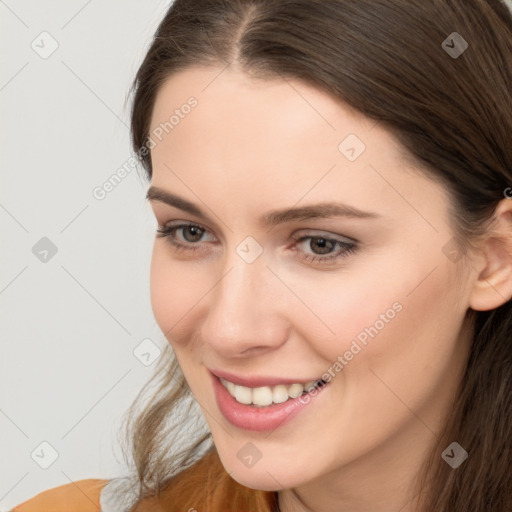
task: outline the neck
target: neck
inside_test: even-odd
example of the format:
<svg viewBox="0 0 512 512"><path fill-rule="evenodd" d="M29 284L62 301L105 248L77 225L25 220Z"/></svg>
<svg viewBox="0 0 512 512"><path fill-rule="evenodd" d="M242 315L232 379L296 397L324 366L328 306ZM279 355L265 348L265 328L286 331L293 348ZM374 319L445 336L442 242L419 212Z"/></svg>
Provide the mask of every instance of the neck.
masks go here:
<svg viewBox="0 0 512 512"><path fill-rule="evenodd" d="M279 512L377 512L418 512L419 490L416 484L419 469L430 453L437 438L421 424L416 421L407 438L401 436L384 447L380 447L364 456L358 460L306 484L293 489L278 491Z"/></svg>

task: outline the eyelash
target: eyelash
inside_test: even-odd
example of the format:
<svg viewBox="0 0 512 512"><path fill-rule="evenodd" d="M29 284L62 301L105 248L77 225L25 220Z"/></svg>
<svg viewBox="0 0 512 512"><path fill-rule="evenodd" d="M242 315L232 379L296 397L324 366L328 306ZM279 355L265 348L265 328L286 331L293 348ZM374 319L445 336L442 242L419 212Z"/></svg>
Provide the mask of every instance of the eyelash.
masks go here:
<svg viewBox="0 0 512 512"><path fill-rule="evenodd" d="M357 243L347 242L322 236L307 235L296 238L292 237L296 243L300 243L306 240L317 240L321 239L333 243L334 248L337 244L342 248L342 252L333 253L326 256L305 254L300 258L311 263L331 263L336 261L353 253L357 250ZM159 238L164 238L174 247L177 252L185 251L194 252L201 249L194 242L189 242L192 246L182 243L176 241L176 231L192 227L197 228L203 232L202 234L207 233L206 229L196 224L187 223L173 226L159 226L156 235Z"/></svg>

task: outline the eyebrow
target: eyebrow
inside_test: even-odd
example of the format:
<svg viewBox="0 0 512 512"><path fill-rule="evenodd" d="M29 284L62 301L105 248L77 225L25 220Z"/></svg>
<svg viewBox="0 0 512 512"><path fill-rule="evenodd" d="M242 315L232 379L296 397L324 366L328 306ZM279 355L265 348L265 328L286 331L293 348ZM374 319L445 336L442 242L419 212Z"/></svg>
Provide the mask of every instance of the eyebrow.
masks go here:
<svg viewBox="0 0 512 512"><path fill-rule="evenodd" d="M261 217L260 221L263 225L274 226L287 222L315 218L343 217L363 219L378 218L382 216L374 212L363 211L352 206L339 203L327 202L318 204L270 211ZM187 200L155 186L151 186L147 191L146 198L149 201L156 201L164 203L204 219L208 218L199 207Z"/></svg>

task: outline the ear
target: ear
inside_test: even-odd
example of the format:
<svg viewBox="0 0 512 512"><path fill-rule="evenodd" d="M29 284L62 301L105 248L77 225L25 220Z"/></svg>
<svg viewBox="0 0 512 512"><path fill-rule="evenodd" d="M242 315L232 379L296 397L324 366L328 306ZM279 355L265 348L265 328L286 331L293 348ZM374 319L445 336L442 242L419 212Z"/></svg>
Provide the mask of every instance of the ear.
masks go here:
<svg viewBox="0 0 512 512"><path fill-rule="evenodd" d="M500 201L496 208L487 234L480 250L474 268L478 273L478 277L475 282L469 298L471 308L478 311L492 310L500 306L512 298L512 199L507 198Z"/></svg>

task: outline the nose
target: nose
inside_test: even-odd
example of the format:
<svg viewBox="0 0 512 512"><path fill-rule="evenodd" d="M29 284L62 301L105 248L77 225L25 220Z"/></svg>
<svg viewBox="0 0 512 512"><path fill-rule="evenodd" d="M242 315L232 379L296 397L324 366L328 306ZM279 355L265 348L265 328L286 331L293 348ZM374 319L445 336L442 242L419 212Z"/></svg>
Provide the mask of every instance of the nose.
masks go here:
<svg viewBox="0 0 512 512"><path fill-rule="evenodd" d="M234 255L226 260L220 280L209 295L208 310L203 323L201 333L203 342L221 358L240 358L257 355L276 349L285 342L289 334L289 326L283 308L283 303L280 299L279 282L267 267L263 255L251 263L244 262L233 250Z"/></svg>

